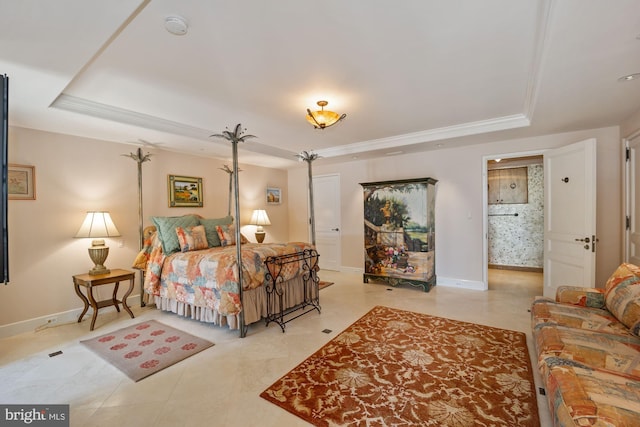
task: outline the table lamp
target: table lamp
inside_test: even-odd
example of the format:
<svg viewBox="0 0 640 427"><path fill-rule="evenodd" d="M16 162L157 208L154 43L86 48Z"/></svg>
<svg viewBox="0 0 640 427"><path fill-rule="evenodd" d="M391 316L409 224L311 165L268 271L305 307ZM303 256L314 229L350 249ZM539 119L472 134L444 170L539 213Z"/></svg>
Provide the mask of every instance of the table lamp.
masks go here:
<svg viewBox="0 0 640 427"><path fill-rule="evenodd" d="M256 225L257 227L255 234L256 240L258 243L262 243L265 238L265 232L263 228L264 225L271 225L270 221L267 214L265 210L259 209L253 211L253 213L250 222L251 225Z"/></svg>
<svg viewBox="0 0 640 427"><path fill-rule="evenodd" d="M112 220L108 212L100 211L89 211L86 216L83 223L80 228L75 237L78 238L94 238L91 246L88 250L89 255L95 266L89 272L90 275L98 275L111 273L104 265L110 249L105 245L105 241L100 238L109 237L118 237L120 234Z"/></svg>

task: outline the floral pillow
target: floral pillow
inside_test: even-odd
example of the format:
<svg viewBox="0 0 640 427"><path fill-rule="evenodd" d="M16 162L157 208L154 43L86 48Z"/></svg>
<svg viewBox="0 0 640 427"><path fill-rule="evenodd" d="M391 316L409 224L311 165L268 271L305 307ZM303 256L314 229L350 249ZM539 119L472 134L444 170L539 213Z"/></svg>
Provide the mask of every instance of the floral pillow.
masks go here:
<svg viewBox="0 0 640 427"><path fill-rule="evenodd" d="M200 224L204 225L207 237L208 242L210 247L217 247L222 246L217 232L216 226L221 225L228 225L233 223L233 216L228 216L221 218L206 219L200 218Z"/></svg>
<svg viewBox="0 0 640 427"><path fill-rule="evenodd" d="M172 253L180 250L180 247L175 230L178 227L186 228L199 225L199 219L196 215L191 214L177 217L151 217L152 222L156 226L158 235L163 249L163 253L168 256Z"/></svg>
<svg viewBox="0 0 640 427"><path fill-rule="evenodd" d="M204 249L208 249L208 241L207 241L205 228L202 224L197 226L182 228L184 227L176 227L176 232L180 247L181 252L186 252Z"/></svg>
<svg viewBox="0 0 640 427"><path fill-rule="evenodd" d="M221 246L230 246L236 244L235 233L235 228L233 224L227 225L220 225L216 226L217 233L221 243ZM241 244L249 243L248 239L241 233Z"/></svg>
<svg viewBox="0 0 640 427"><path fill-rule="evenodd" d="M622 323L629 328L634 335L640 335L640 267L627 263L623 263L617 269L607 282L605 288L605 298L606 308Z"/></svg>

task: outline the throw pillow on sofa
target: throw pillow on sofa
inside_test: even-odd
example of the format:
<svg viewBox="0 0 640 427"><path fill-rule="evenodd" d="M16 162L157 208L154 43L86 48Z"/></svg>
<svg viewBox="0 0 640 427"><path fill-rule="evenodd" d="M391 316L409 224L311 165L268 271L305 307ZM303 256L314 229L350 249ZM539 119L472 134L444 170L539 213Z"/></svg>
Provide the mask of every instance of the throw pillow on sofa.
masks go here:
<svg viewBox="0 0 640 427"><path fill-rule="evenodd" d="M626 263L622 263L616 270L606 283L605 290L605 300L606 308L622 323L629 328L634 335L640 336L640 267Z"/></svg>

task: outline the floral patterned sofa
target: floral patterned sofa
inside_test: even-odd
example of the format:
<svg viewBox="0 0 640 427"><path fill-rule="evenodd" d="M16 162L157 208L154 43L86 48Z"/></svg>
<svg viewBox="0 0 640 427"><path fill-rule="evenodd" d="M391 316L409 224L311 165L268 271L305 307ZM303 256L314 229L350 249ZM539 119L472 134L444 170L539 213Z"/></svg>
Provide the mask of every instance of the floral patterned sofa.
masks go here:
<svg viewBox="0 0 640 427"><path fill-rule="evenodd" d="M531 309L533 333L539 369L543 379L554 425L559 426L640 426L640 267L630 264L621 264L608 280L604 288L584 288L568 286L559 286L555 301L549 298L539 297L535 299Z"/></svg>

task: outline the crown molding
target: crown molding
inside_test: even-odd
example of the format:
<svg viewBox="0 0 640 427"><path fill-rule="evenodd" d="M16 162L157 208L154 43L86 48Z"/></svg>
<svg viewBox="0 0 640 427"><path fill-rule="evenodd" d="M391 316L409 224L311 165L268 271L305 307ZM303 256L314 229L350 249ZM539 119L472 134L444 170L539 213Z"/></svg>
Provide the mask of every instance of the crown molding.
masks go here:
<svg viewBox="0 0 640 427"><path fill-rule="evenodd" d="M465 123L458 125L439 128L396 136L378 139L359 142L342 146L317 150L313 150L320 156L325 158L362 153L368 151L392 149L397 149L401 147L430 142L497 131L529 126L530 122L529 118L523 114L517 114L487 120Z"/></svg>
<svg viewBox="0 0 640 427"><path fill-rule="evenodd" d="M105 104L96 102L62 93L54 101L50 107L86 115L119 123L145 128L201 140L211 140L210 137L213 131L190 126L177 122Z"/></svg>

